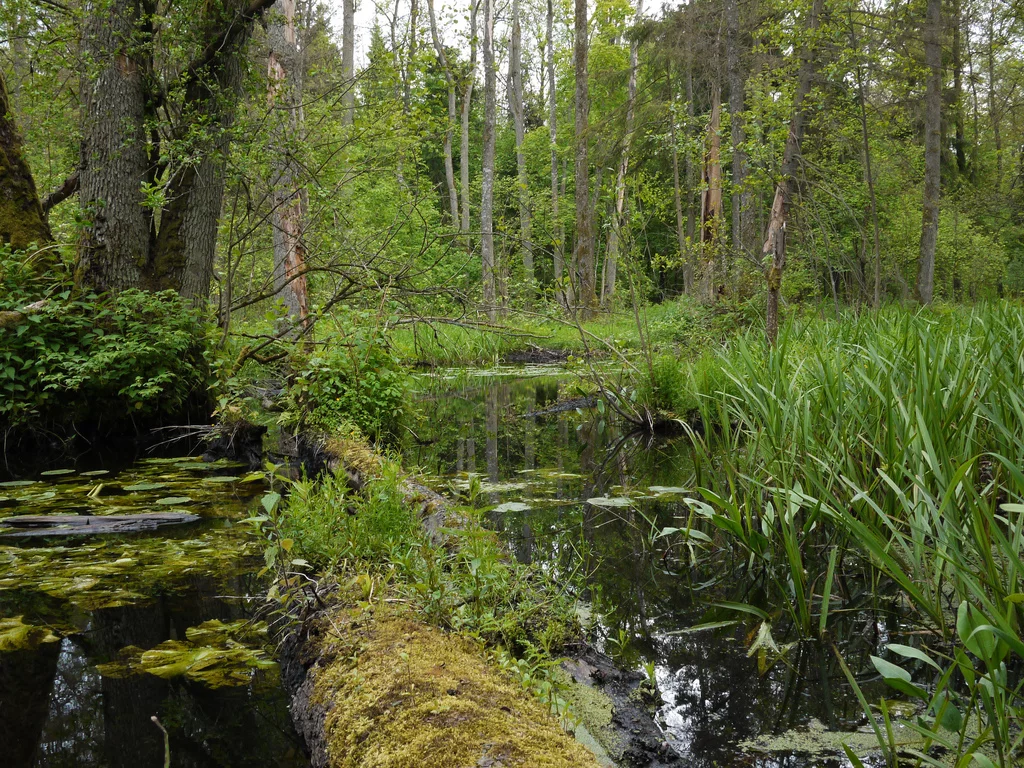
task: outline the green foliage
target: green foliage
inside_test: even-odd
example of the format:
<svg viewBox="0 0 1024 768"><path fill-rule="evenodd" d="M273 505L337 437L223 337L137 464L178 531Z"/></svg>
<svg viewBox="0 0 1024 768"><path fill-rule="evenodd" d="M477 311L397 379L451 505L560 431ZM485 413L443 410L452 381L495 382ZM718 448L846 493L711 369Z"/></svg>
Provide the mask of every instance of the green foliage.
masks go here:
<svg viewBox="0 0 1024 768"><path fill-rule="evenodd" d="M110 298L75 294L69 289L52 291L40 309L0 331L0 423L14 426L71 424L79 421L118 420L135 417L155 419L177 416L191 397L204 395L210 372L204 354L204 327L197 313L173 292L153 293L131 290ZM39 298L27 291L12 257L0 253L0 283L2 287L0 310L17 311Z"/></svg>
<svg viewBox="0 0 1024 768"><path fill-rule="evenodd" d="M355 430L371 436L394 434L403 413L406 375L392 353L386 337L373 313L348 310L338 330L320 340L317 349L300 363L300 369L289 387L286 420L297 419L300 415L305 425L333 435L353 434Z"/></svg>
<svg viewBox="0 0 1024 768"><path fill-rule="evenodd" d="M873 600L900 600L909 607L907 619L927 627L944 648L938 686L912 684L910 673L883 659L875 665L896 689L925 703L927 713L913 727L963 760L991 753L999 765L1009 765L1019 748L1022 722L1020 665L1024 660L1021 605L1024 588L1024 473L1024 309L1005 303L965 312L926 311L915 315L894 308L876 315L787 324L776 348L766 351L759 339L741 338L714 357L732 385L723 388L711 377L699 391L699 407L705 431L692 436L697 450L699 497L687 501L693 514L679 533L700 546L711 546L716 530L760 568L770 586L766 606L732 605L734 609L758 615L770 626L784 616L797 637L830 637L834 583L860 582L873 585ZM890 647L895 653L919 659L925 650ZM961 606L955 618L949 606Z"/></svg>
<svg viewBox="0 0 1024 768"><path fill-rule="evenodd" d="M386 462L382 474L357 493L348 489L344 476L327 476L319 483L301 482L293 484L286 505L277 516L275 540L288 543L287 550L318 570L347 575L369 573L412 600L432 623L498 643L517 655L539 647L548 655L574 638L578 631L572 598L537 567L521 565L504 555L493 533L483 530L471 510L460 511L471 519L467 525L444 530L445 543L435 543L423 529L403 493L399 467Z"/></svg>

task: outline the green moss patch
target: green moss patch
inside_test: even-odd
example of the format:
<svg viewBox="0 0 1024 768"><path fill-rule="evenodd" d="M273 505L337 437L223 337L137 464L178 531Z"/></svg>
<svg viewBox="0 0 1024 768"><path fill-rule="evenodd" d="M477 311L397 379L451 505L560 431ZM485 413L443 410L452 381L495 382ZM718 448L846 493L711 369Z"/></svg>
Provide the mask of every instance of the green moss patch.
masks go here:
<svg viewBox="0 0 1024 768"><path fill-rule="evenodd" d="M320 650L322 657L334 660L316 672L314 699L328 708L325 728L331 765L341 768L395 768L414 765L423 768L488 765L529 766L536 768L583 768L600 765L589 752L563 731L555 717L537 700L487 662L478 644L400 616L386 608L372 608L362 611L338 610L322 623L326 631Z"/></svg>

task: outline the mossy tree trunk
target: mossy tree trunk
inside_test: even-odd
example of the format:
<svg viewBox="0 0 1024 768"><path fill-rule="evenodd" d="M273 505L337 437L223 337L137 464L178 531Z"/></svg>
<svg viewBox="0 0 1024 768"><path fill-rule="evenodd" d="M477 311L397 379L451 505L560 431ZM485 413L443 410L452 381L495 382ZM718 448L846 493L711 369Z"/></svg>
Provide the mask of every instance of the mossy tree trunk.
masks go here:
<svg viewBox="0 0 1024 768"><path fill-rule="evenodd" d="M20 136L15 122L2 72L0 72L0 241L17 250L27 249L31 244L43 245L51 240L51 234L44 215L31 171L22 154Z"/></svg>
<svg viewBox="0 0 1024 768"><path fill-rule="evenodd" d="M162 56L151 20L155 9L150 0L96 0L87 7L82 47L84 64L82 76L83 133L79 175L79 202L86 228L80 243L76 279L80 285L102 292L129 289L174 290L200 304L209 294L225 178L225 161L242 75L240 52L249 40L254 21L272 4L272 0L235 0L210 6L197 25L193 42L198 53L175 77L162 78L153 63ZM174 152L167 158L165 142Z"/></svg>

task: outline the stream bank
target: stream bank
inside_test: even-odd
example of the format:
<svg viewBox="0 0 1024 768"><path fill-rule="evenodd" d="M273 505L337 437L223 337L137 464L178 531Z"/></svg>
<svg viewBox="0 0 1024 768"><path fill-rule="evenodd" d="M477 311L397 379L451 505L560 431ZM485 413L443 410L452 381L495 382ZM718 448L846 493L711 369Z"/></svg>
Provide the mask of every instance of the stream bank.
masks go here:
<svg viewBox="0 0 1024 768"><path fill-rule="evenodd" d="M445 562L420 582L393 541L387 556L361 564L358 556L313 588L313 598L304 603L309 612L281 645L285 684L292 693L295 724L307 743L313 766L416 765L443 768L456 765L591 766L643 766L654 768L676 764L677 759L658 731L640 695L642 677L616 670L610 659L585 645L576 616L543 607L547 600L572 608L550 579L516 564L465 510L403 474L391 480L402 507L413 512L415 527L422 527L422 542L411 547ZM324 482L331 496L335 479L372 497L385 494L388 463L357 440L317 440L300 447L300 455L313 456L332 473ZM495 605L479 583L509 578L533 583L516 587L512 606ZM457 593L460 568L477 583L469 593L454 598L455 612L445 615L445 591ZM571 657L556 671L557 660L534 643L552 643ZM292 506L283 518L309 516L300 509L308 500ZM374 514L365 507L349 512L357 517ZM308 496L309 490L295 491L292 498ZM346 506L331 498L333 510ZM511 617L492 614L507 609Z"/></svg>

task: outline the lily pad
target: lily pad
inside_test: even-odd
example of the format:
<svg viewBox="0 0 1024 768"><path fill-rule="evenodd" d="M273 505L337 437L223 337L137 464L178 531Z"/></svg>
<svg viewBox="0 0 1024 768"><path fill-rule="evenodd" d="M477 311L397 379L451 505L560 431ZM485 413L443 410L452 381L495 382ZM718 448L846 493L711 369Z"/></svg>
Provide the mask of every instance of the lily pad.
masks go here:
<svg viewBox="0 0 1024 768"><path fill-rule="evenodd" d="M36 484L36 481L32 480L16 480L12 481L0 482L0 488L15 488L28 486Z"/></svg>
<svg viewBox="0 0 1024 768"><path fill-rule="evenodd" d="M186 496L171 496L159 499L155 501L156 504L165 505L179 505L193 502L191 498Z"/></svg>
<svg viewBox="0 0 1024 768"><path fill-rule="evenodd" d="M55 642L61 639L48 628L23 623L21 616L10 618L0 618L0 652L26 650L33 650L43 643Z"/></svg>
<svg viewBox="0 0 1024 768"><path fill-rule="evenodd" d="M595 497L585 500L592 506L615 508L628 507L632 504L633 500L627 497Z"/></svg>
<svg viewBox="0 0 1024 768"><path fill-rule="evenodd" d="M493 509L494 512L522 512L531 509L530 505L520 502L511 501L500 504Z"/></svg>
<svg viewBox="0 0 1024 768"><path fill-rule="evenodd" d="M99 469L101 470L93 470L81 472L80 475L88 477L101 476L110 474L109 470Z"/></svg>
<svg viewBox="0 0 1024 768"><path fill-rule="evenodd" d="M123 490L131 492L138 492L162 489L168 487L166 483L141 482L131 485L123 486Z"/></svg>
<svg viewBox="0 0 1024 768"><path fill-rule="evenodd" d="M50 477L70 475L76 473L76 470L72 469L56 469L45 471L40 473L41 476L46 477Z"/></svg>
<svg viewBox="0 0 1024 768"><path fill-rule="evenodd" d="M665 486L654 485L649 486L649 490L658 494L681 494L689 492L689 489L681 487Z"/></svg>
<svg viewBox="0 0 1024 768"><path fill-rule="evenodd" d="M236 476L213 476L202 478L202 482L211 483L234 483L240 479Z"/></svg>
<svg viewBox="0 0 1024 768"><path fill-rule="evenodd" d="M257 669L274 669L277 665L262 649L246 647L236 644L232 647L215 647L196 645L190 642L168 640L147 651L131 645L121 650L118 660L97 666L98 672L107 677L119 678L142 672L166 679L183 677L201 682L211 688L245 685L251 681L253 672Z"/></svg>

